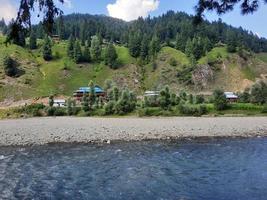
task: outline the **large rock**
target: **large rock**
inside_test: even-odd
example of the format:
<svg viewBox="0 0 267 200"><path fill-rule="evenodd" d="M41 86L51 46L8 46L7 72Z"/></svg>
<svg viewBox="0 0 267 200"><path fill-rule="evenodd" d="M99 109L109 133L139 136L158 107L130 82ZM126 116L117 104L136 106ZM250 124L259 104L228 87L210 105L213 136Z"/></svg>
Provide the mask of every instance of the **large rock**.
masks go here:
<svg viewBox="0 0 267 200"><path fill-rule="evenodd" d="M196 88L200 89L207 88L208 84L214 79L214 73L212 69L209 65L200 65L193 71L192 76L192 80Z"/></svg>

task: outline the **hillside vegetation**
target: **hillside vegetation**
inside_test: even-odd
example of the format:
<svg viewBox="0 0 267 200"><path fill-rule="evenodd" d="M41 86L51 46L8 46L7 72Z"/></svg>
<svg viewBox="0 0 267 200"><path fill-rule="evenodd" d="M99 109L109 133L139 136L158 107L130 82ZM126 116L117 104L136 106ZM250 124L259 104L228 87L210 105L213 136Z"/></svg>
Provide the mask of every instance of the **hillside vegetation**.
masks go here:
<svg viewBox="0 0 267 200"><path fill-rule="evenodd" d="M79 87L88 85L89 80L93 80L97 84L103 86L106 79L113 79L119 87L128 87L140 94L145 90L159 89L166 85L168 85L178 93L180 90L187 90L194 93L205 92L210 92L214 89L219 87L231 91L240 91L253 84L257 79L264 78L267 73L267 54L247 54L245 58L237 53L227 53L226 48L222 46L214 48L197 62L201 65L208 66L213 73L213 77L209 80L207 85L199 88L199 84L192 81L192 75L196 69L190 67L190 62L188 57L182 52L170 47L162 47L154 63L150 62L140 67L137 59L130 56L129 49L123 46L116 46L116 51L118 55L118 69L112 69L103 63L85 63L75 64L67 55L67 41L62 41L53 45L53 61L43 61L41 48L42 40L38 40L39 49L31 50L13 44L6 46L4 43L4 37L0 37L0 101L16 101L24 99L31 99L48 96L52 94L60 95L71 96L73 91ZM18 77L10 77L6 76L3 70L3 64L2 60L5 55L10 55L16 62L21 72Z"/></svg>

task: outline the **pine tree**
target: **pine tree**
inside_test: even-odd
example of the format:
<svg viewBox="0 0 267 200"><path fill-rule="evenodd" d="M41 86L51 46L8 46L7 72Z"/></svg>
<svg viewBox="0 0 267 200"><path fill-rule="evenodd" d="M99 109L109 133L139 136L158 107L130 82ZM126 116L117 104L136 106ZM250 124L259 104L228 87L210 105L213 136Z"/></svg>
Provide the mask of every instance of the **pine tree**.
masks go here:
<svg viewBox="0 0 267 200"><path fill-rule="evenodd" d="M34 31L32 31L30 35L29 44L30 49L36 49L37 47L37 42L36 35Z"/></svg>
<svg viewBox="0 0 267 200"><path fill-rule="evenodd" d="M68 41L67 53L69 57L73 59L74 57L74 46L75 42L73 36L71 35Z"/></svg>
<svg viewBox="0 0 267 200"><path fill-rule="evenodd" d="M43 56L44 60L48 61L52 60L53 57L52 56L51 41L49 37L47 35L44 42L43 51Z"/></svg>
<svg viewBox="0 0 267 200"><path fill-rule="evenodd" d="M83 61L86 62L90 62L91 60L91 56L89 47L86 43L84 48L83 55Z"/></svg>
<svg viewBox="0 0 267 200"><path fill-rule="evenodd" d="M185 50L185 54L189 57L194 57L193 46L193 44L190 38L189 37L186 43Z"/></svg>
<svg viewBox="0 0 267 200"><path fill-rule="evenodd" d="M101 57L101 47L99 38L97 36L93 36L92 38L91 45L91 56L94 61L99 61Z"/></svg>
<svg viewBox="0 0 267 200"><path fill-rule="evenodd" d="M160 42L158 37L156 36L154 36L151 41L149 47L150 56L154 59L152 60L154 60L157 54L160 50Z"/></svg>
<svg viewBox="0 0 267 200"><path fill-rule="evenodd" d="M149 55L149 42L147 37L145 36L144 36L142 41L140 53L140 56L142 60L147 60L147 59Z"/></svg>
<svg viewBox="0 0 267 200"><path fill-rule="evenodd" d="M105 50L104 58L105 64L111 67L112 68L116 68L116 61L118 57L116 50L113 44L111 43L110 43Z"/></svg>
<svg viewBox="0 0 267 200"><path fill-rule="evenodd" d="M93 82L94 81L90 81L88 86L90 87L89 98L89 106L91 110L92 108L95 103L96 99L95 90L95 86Z"/></svg>
<svg viewBox="0 0 267 200"><path fill-rule="evenodd" d="M185 46L186 42L185 44L185 38L183 38L181 34L177 34L176 38L176 42L175 47L176 49L181 51L184 52L185 52Z"/></svg>
<svg viewBox="0 0 267 200"><path fill-rule="evenodd" d="M141 45L139 44L141 43L140 38L138 33L132 33L131 35L130 33L129 40L129 45L128 43L130 53L132 57L133 56L135 58L137 58L140 54Z"/></svg>
<svg viewBox="0 0 267 200"><path fill-rule="evenodd" d="M80 63L81 62L83 57L82 58L82 53L80 43L78 40L76 40L74 48L74 55L73 59L75 63Z"/></svg>
<svg viewBox="0 0 267 200"><path fill-rule="evenodd" d="M15 76L17 72L17 67L16 69L15 64L12 58L8 56L4 57L3 61L4 71L7 76Z"/></svg>

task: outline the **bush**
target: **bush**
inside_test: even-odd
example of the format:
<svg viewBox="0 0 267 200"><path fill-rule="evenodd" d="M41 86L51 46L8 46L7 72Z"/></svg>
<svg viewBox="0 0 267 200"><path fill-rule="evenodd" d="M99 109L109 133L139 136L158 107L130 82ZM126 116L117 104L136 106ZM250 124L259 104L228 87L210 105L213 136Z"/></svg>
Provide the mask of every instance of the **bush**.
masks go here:
<svg viewBox="0 0 267 200"><path fill-rule="evenodd" d="M261 112L263 113L267 113L267 104L265 104Z"/></svg>
<svg viewBox="0 0 267 200"><path fill-rule="evenodd" d="M169 63L171 66L177 66L177 62L175 58L171 57L173 58L170 58Z"/></svg>
<svg viewBox="0 0 267 200"><path fill-rule="evenodd" d="M251 88L251 101L252 103L263 104L267 103L267 86L266 82L262 81L261 81L257 83Z"/></svg>
<svg viewBox="0 0 267 200"><path fill-rule="evenodd" d="M55 108L54 116L64 116L68 113L66 113L66 109L64 108L57 107L59 108Z"/></svg>
<svg viewBox="0 0 267 200"><path fill-rule="evenodd" d="M105 116L106 115L111 115L115 113L115 102L113 101L111 101L107 103L104 107Z"/></svg>
<svg viewBox="0 0 267 200"><path fill-rule="evenodd" d="M30 105L24 106L23 108L19 110L19 112L23 112L27 114L27 115L36 116L42 116L42 110L46 107L42 104L32 104Z"/></svg>
<svg viewBox="0 0 267 200"><path fill-rule="evenodd" d="M205 101L205 99L203 95L197 95L196 98L196 104L203 104Z"/></svg>
<svg viewBox="0 0 267 200"><path fill-rule="evenodd" d="M6 58L5 56L3 63L4 67L4 71L7 76L16 76L17 72L17 70L15 62L11 57L7 56Z"/></svg>
<svg viewBox="0 0 267 200"><path fill-rule="evenodd" d="M228 103L225 95L223 90L218 89L213 92L214 102L215 109L219 111L227 109L228 105Z"/></svg>
<svg viewBox="0 0 267 200"><path fill-rule="evenodd" d="M178 107L178 109L180 113L181 114L191 116L200 116L208 113L208 110L206 106L204 105L196 106L192 106L184 104L180 104Z"/></svg>
<svg viewBox="0 0 267 200"><path fill-rule="evenodd" d="M49 116L54 116L56 108L55 110L55 107L48 107L46 111L48 117Z"/></svg>

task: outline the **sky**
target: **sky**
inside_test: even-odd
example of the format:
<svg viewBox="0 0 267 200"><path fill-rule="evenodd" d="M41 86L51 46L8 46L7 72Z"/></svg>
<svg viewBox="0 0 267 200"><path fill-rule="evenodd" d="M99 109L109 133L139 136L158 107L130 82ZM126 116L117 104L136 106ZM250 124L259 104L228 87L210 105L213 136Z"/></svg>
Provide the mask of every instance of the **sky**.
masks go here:
<svg viewBox="0 0 267 200"><path fill-rule="evenodd" d="M102 14L122 19L128 21L134 20L140 16L144 17L151 16L157 16L167 12L168 10L181 11L185 12L189 14L194 14L194 6L197 4L198 0L65 0L66 3L63 5L59 5L65 13L63 14L78 13ZM262 5L258 11L251 15L246 15L244 16L240 14L240 10L238 5L233 11L223 15L219 16L213 12L207 12L205 16L207 20L212 21L216 20L220 17L226 23L236 27L240 27L241 26L246 29L252 31L259 36L267 38L267 30L266 26L267 12L267 5ZM19 0L0 0L0 18L4 17L6 21L10 21L14 17L15 17L19 2ZM37 21L36 17L34 17L34 21Z"/></svg>

